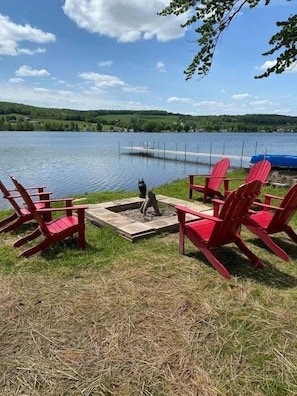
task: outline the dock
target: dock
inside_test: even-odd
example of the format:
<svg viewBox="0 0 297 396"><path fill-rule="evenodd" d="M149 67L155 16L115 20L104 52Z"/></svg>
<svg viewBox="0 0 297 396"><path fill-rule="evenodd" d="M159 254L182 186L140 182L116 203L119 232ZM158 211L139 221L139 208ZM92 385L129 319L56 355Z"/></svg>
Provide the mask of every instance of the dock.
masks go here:
<svg viewBox="0 0 297 396"><path fill-rule="evenodd" d="M193 163L201 163L210 165L220 159L225 158L229 158L231 161L231 166L236 167L247 167L250 165L250 161L251 157L249 157L242 155L231 155L223 153L221 154L209 152L196 152L184 150L173 150L156 148L152 147L142 146L134 146L132 145L128 147L121 147L119 152L131 155L137 155L145 157L157 158L165 160L178 161Z"/></svg>

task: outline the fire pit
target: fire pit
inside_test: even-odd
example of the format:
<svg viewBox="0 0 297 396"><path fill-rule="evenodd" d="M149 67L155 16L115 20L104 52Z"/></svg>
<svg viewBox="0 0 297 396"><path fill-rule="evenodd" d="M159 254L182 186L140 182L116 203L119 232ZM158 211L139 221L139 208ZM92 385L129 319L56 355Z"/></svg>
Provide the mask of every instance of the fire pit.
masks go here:
<svg viewBox="0 0 297 396"><path fill-rule="evenodd" d="M174 232L178 231L178 220L174 205L181 205L195 209L197 211L208 211L211 209L206 205L195 202L190 202L174 198L161 195L157 195L156 197L161 215L156 215L154 208L149 207L145 214L141 213L140 209L145 199L137 197L110 202L95 204L90 204L86 212L87 219L99 226L108 226L116 229L119 234L125 238L133 242L139 239L155 235L159 233L168 232ZM187 221L192 221L195 217L187 214Z"/></svg>

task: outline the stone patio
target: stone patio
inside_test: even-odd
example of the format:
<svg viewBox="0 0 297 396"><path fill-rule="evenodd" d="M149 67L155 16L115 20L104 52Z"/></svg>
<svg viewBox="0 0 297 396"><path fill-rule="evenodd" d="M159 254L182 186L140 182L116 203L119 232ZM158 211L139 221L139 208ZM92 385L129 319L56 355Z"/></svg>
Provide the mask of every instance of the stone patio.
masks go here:
<svg viewBox="0 0 297 396"><path fill-rule="evenodd" d="M133 242L139 239L165 232L178 232L178 221L176 213L170 216L156 216L152 219L146 222L140 221L127 217L124 213L125 211L133 209L140 209L141 206L144 200L138 197L133 197L126 199L113 201L96 204L88 204L89 208L86 211L86 218L93 223L99 226L107 226L116 229L120 235L132 242ZM209 206L195 202L190 202L162 195L155 195L159 206L168 206L172 208L176 205L182 205L193 209L197 211L204 212L212 215L212 210ZM186 214L186 221L192 221L198 217Z"/></svg>

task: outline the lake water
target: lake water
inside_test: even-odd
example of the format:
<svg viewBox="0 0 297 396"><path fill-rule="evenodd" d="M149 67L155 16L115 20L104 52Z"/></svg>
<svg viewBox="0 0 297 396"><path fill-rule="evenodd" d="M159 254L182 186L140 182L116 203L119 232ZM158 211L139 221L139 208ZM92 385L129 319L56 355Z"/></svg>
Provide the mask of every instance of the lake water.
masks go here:
<svg viewBox="0 0 297 396"><path fill-rule="evenodd" d="M72 132L0 132L0 171L1 179L7 186L11 186L9 174L14 175L23 185L46 185L48 191L52 191L54 197L62 197L98 191L116 191L121 190L138 191L138 179L143 178L149 190L153 188L176 179L184 178L191 173L208 173L210 169L209 161L210 157L198 158L198 162L185 163L181 161L168 161L161 158L150 158L125 154L120 148L135 146L146 146L169 150L212 153L243 156L249 159L254 153L283 154L297 155L297 134L291 133L153 133L136 133L86 132L82 133ZM230 163L235 166L249 166L249 160L239 161L234 160ZM8 203L0 196L0 209L9 208ZM218 158L211 158L212 165ZM204 160L205 164L199 162Z"/></svg>

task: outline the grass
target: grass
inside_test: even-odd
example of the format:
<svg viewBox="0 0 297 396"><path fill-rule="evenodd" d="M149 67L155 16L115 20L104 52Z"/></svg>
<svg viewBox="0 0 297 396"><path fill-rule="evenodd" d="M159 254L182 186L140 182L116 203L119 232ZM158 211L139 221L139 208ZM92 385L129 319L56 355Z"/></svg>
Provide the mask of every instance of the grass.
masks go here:
<svg viewBox="0 0 297 396"><path fill-rule="evenodd" d="M29 259L19 258L17 249L12 248L13 242L31 226L10 234L0 234L0 373L0 395L144 395L164 396L187 395L297 395L297 343L296 324L297 270L296 265L297 247L283 235L277 237L278 242L285 248L292 258L289 262L284 262L271 253L255 238L244 229L243 237L253 251L260 256L265 266L264 270L255 269L232 245L218 249L216 254L226 265L234 277L229 281L224 280L191 244L187 243L185 256L179 255L177 247L177 234L161 235L132 244L119 236L112 229L96 227L87 221L86 234L88 245L86 251L77 251L75 238L61 243ZM154 190L154 192L187 199L187 180L179 180ZM128 192L91 194L85 197L88 202L99 202L133 195ZM272 189L273 193L284 194L286 189ZM296 215L292 225L297 226Z"/></svg>

